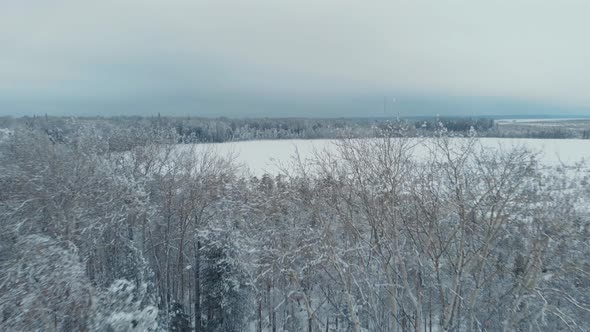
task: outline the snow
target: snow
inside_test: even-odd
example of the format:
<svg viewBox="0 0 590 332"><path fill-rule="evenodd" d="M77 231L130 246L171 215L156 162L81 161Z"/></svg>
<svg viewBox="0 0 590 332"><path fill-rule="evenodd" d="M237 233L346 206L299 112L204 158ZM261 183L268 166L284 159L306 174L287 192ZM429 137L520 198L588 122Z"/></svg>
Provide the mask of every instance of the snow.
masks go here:
<svg viewBox="0 0 590 332"><path fill-rule="evenodd" d="M259 176L265 173L274 174L279 174L283 166L290 163L298 151L303 160L313 157L314 151L321 151L325 149L329 151L336 151L335 140L321 139L313 140L269 140L223 143L201 144L197 147L205 149L213 149L222 154L235 154L237 162L247 167L255 175ZM540 153L539 160L549 166L571 165L585 161L590 160L590 140L566 139L527 139L505 138L481 138L480 141L483 148L504 149L520 146L526 147ZM420 154L426 151L424 147L418 147L416 153ZM464 138L453 138L458 141Z"/></svg>
<svg viewBox="0 0 590 332"><path fill-rule="evenodd" d="M512 119L499 119L495 121L498 123L521 123L542 122L557 122L564 121L585 120L590 120L590 118L584 117L576 117L578 118L572 117L574 118L534 118Z"/></svg>
<svg viewBox="0 0 590 332"><path fill-rule="evenodd" d="M0 128L0 142L1 142L9 137L14 133L10 130L5 128Z"/></svg>

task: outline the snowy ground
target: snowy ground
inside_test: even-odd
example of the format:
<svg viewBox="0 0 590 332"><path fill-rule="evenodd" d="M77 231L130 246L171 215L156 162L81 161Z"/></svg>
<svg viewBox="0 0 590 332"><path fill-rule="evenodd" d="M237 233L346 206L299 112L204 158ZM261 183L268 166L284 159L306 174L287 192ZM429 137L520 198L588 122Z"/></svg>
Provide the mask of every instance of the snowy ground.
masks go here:
<svg viewBox="0 0 590 332"><path fill-rule="evenodd" d="M259 176L265 173L277 174L281 171L279 165L289 163L298 151L303 159L312 157L314 152L326 149L331 150L335 149L334 140L317 139L319 140L271 140L208 144L201 144L199 148L212 148L222 154L232 153L236 155L237 161L250 169L253 174ZM523 146L540 153L539 157L540 161L548 166L574 165L579 162L590 161L590 140L562 139L522 139L500 138L481 138L480 141L483 147L506 149L515 146Z"/></svg>
<svg viewBox="0 0 590 332"><path fill-rule="evenodd" d="M564 121L583 120L589 120L589 118L585 117L580 117L576 118L537 118L509 119L499 119L495 121L498 123L521 123L542 122L560 122Z"/></svg>

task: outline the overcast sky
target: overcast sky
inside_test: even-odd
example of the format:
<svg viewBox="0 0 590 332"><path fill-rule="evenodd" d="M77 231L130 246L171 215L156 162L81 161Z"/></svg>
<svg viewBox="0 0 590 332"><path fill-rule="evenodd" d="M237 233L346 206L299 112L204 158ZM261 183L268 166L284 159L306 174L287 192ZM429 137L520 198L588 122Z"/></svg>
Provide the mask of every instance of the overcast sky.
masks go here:
<svg viewBox="0 0 590 332"><path fill-rule="evenodd" d="M0 113L23 112L120 112L135 113L160 111L184 114L256 116L258 111L265 115L340 115L381 115L384 95L390 102L388 107L404 113L436 111L436 105L446 103L442 110L455 107L464 113L557 112L583 113L590 109L590 19L590 0L375 0L371 1L283 0L158 0L0 0ZM501 109L508 104L516 110Z"/></svg>

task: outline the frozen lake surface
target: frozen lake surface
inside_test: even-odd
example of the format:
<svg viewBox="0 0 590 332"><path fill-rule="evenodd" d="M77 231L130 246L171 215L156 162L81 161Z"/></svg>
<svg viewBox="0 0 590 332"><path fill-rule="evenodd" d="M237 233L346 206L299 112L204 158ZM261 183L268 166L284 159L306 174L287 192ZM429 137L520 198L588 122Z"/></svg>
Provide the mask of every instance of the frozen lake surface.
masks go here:
<svg viewBox="0 0 590 332"><path fill-rule="evenodd" d="M317 140L269 140L223 143L200 144L198 148L212 148L221 154L235 153L237 162L249 168L254 175L261 175L265 173L276 174L280 172L280 164L287 164L291 161L297 152L304 159L313 157L314 151L320 151L326 149L333 152L336 148L334 140L319 139ZM480 138L481 146L496 149L506 149L517 146L523 146L540 153L539 158L543 164L556 166L563 165L572 165L579 162L590 160L590 140L562 139L525 139L503 138ZM463 138L453 138L459 140Z"/></svg>

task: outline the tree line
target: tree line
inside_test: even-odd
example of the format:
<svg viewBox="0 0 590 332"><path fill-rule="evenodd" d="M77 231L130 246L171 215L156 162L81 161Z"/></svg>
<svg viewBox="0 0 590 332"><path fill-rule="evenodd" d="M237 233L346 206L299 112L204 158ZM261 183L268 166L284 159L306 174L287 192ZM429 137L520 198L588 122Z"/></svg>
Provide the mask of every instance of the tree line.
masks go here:
<svg viewBox="0 0 590 332"><path fill-rule="evenodd" d="M498 123L491 117L444 117L388 118L232 118L167 117L159 115L150 117L132 116L104 117L75 117L29 116L17 118L9 117L0 117L0 128L4 129L13 127L26 126L42 129L57 137L65 134L83 123L104 131L107 136L118 133L126 133L120 135L119 139L123 139L128 135L127 131L134 130L139 136L155 130L171 129L174 133L178 143L216 143L238 141L288 139L320 139L365 138L378 136L380 132L394 125L402 125L406 127L405 135L419 137L432 137L442 128L457 136L466 136L474 133L479 137L534 138L544 139L590 138L590 131L583 125L572 125L565 121L559 126L535 126L528 124Z"/></svg>
<svg viewBox="0 0 590 332"><path fill-rule="evenodd" d="M160 115L149 117L80 117L72 118L64 117L38 116L17 118L7 117L0 117L0 128L8 128L22 126L44 130L57 139L62 135L66 135L83 123L104 132L106 136L120 135L119 139L126 139L130 130L135 131L137 135L144 135L148 132L167 130L173 131L178 143L215 143L235 141L278 139L333 139L354 137L359 138L373 137L393 124L404 124L407 128L406 135L419 136L431 136L442 127L459 135L475 130L481 136L489 136L494 134L494 120L487 118L440 118L408 119L366 118L319 119L307 118L217 118L165 117Z"/></svg>

